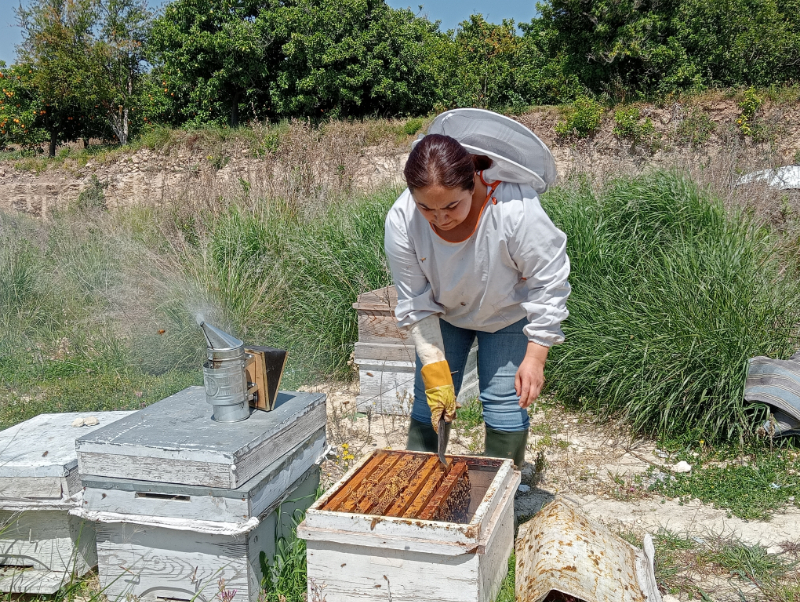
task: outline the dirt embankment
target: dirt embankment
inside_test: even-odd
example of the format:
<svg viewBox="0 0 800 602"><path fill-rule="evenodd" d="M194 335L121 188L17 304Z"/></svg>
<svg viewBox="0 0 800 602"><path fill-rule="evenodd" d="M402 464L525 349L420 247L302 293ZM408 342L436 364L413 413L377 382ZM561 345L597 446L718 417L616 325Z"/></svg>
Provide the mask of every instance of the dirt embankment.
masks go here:
<svg viewBox="0 0 800 602"><path fill-rule="evenodd" d="M106 206L110 209L135 205L206 204L242 193L284 197L288 191L312 196L363 191L399 181L412 136L402 135L402 122L378 120L374 122L330 124L320 130L299 122L271 130L258 126L245 136L216 139L205 134L173 132L168 140L145 149L110 152L92 157L70 158L47 165L40 161L7 161L0 164L0 210L14 210L40 216L75 201L83 190L101 188ZM614 112L607 112L597 133L586 139L557 138L554 127L561 117L558 108L540 109L515 117L539 135L552 148L561 177L583 172L602 179L614 175L637 172L653 166L684 168L706 181L729 186L741 173L760 168L790 164L800 160L800 105L766 103L755 118L757 136L744 136L736 122L740 112L734 99L707 97L660 107L641 105L639 124L650 120L654 129L637 142L615 135Z"/></svg>

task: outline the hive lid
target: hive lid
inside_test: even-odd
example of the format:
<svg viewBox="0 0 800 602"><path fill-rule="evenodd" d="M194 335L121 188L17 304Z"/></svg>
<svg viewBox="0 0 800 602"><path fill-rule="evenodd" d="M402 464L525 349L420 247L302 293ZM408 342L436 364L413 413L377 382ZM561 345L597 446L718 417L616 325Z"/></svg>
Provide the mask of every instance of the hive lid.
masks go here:
<svg viewBox="0 0 800 602"><path fill-rule="evenodd" d="M134 413L127 411L116 412L64 413L42 414L0 432L0 498L23 498L56 499L76 493L80 488L78 481L69 479L77 467L77 456L74 443L77 437L96 430ZM96 417L99 423L94 426L73 427L73 422L79 418L83 418Z"/></svg>
<svg viewBox="0 0 800 602"><path fill-rule="evenodd" d="M225 522L235 522L261 515L276 503L290 488L293 483L311 470L316 470L328 446L324 426L306 442L287 453L236 489L154 482L106 477L84 476L82 480L84 491L82 507L88 511L108 512L133 516L147 516L181 518L192 518Z"/></svg>
<svg viewBox="0 0 800 602"><path fill-rule="evenodd" d="M29 477L66 477L77 465L75 441L79 436L87 434L109 425L115 421L135 413L130 411L113 412L63 413L42 414L0 432L0 478ZM100 423L94 426L72 427L74 419L96 417Z"/></svg>
<svg viewBox="0 0 800 602"><path fill-rule="evenodd" d="M306 441L326 423L325 394L280 391L272 412L254 411L248 420L235 423L218 423L208 420L210 410L202 387L195 385L164 399L114 424L78 439L76 443L80 474L137 480L235 489L296 446Z"/></svg>

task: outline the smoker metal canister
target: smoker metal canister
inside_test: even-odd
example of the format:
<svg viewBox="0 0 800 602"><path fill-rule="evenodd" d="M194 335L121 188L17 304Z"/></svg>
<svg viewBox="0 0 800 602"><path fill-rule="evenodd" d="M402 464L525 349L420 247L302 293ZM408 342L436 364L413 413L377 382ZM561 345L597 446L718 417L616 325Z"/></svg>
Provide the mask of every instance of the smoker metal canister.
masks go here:
<svg viewBox="0 0 800 602"><path fill-rule="evenodd" d="M218 422L238 422L246 419L251 415L247 393L248 386L245 369L247 358L242 341L204 322L200 324L207 342L207 358L203 365L203 371L206 399L213 409L212 419Z"/></svg>

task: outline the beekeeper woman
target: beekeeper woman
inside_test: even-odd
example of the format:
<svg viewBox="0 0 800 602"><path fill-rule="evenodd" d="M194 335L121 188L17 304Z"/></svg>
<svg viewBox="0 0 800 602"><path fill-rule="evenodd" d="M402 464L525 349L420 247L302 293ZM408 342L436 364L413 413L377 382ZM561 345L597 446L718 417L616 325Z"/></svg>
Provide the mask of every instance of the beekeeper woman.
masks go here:
<svg viewBox="0 0 800 602"><path fill-rule="evenodd" d="M485 456L512 458L519 468L523 464L529 424L527 409L540 393L544 382L544 366L550 347L565 340L559 324L569 315L565 304L570 291L568 280L570 265L566 252L566 235L553 225L537 199L556 178L555 164L549 150L531 131L515 121L492 112L475 109L459 109L438 115L425 136L415 143L403 172L408 188L396 201L385 219L385 248L398 296L395 314L401 328L407 328L416 350L415 394L407 446L409 450L437 452L437 427L441 418L450 423L456 416L456 402L470 348L477 336L479 389L486 431Z"/></svg>

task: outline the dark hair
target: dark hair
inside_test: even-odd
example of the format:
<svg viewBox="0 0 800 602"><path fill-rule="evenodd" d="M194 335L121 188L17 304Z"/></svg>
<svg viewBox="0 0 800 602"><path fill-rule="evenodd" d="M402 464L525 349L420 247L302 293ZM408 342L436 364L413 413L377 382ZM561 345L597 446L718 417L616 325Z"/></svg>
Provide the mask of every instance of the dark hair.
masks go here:
<svg viewBox="0 0 800 602"><path fill-rule="evenodd" d="M431 134L423 137L421 141L412 149L404 169L405 180L410 190L421 189L431 185L438 185L448 188L459 188L463 190L474 190L474 172L488 169L492 164L492 160L487 156L470 154L458 141L451 137L438 134Z"/></svg>

